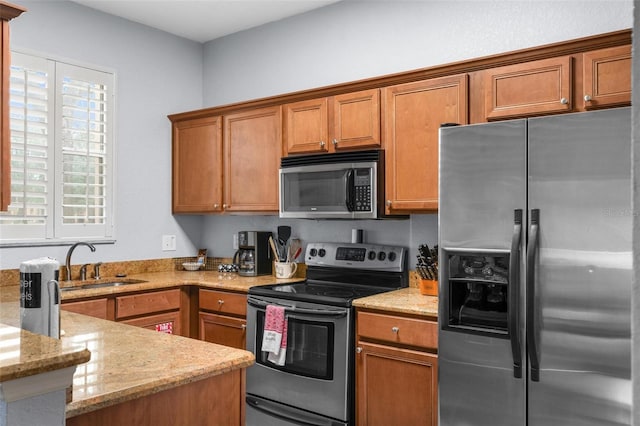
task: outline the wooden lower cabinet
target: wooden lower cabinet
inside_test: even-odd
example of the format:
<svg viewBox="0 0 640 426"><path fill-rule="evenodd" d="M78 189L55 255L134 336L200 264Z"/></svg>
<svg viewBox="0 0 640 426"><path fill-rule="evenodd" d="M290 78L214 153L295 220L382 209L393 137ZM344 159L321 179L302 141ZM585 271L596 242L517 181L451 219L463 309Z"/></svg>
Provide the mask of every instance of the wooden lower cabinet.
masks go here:
<svg viewBox="0 0 640 426"><path fill-rule="evenodd" d="M379 312L359 311L356 320L357 336L356 359L356 423L361 426L414 425L438 426L438 391L437 322L423 317L404 316Z"/></svg>
<svg viewBox="0 0 640 426"><path fill-rule="evenodd" d="M205 312L199 312L199 339L210 342L241 349L246 349L246 320L241 318L237 318L221 315L213 314Z"/></svg>
<svg viewBox="0 0 640 426"><path fill-rule="evenodd" d="M68 311L102 319L110 320L114 320L113 307L110 308L110 301L106 298L100 298L98 299L93 299L62 303L61 309Z"/></svg>
<svg viewBox="0 0 640 426"><path fill-rule="evenodd" d="M215 290L204 289L200 289L198 297L199 301L199 339L209 342L241 349L246 349L246 320L247 298L246 294Z"/></svg>
<svg viewBox="0 0 640 426"><path fill-rule="evenodd" d="M197 381L150 395L124 402L66 419L66 426L104 426L119 425L152 426L173 426L177 425L204 426L214 425L219 426L239 426L244 425L245 370L242 369Z"/></svg>
<svg viewBox="0 0 640 426"><path fill-rule="evenodd" d="M356 365L356 384L357 424L365 426L416 425L436 426L438 421L437 410L437 355L419 351L363 342L359 341Z"/></svg>
<svg viewBox="0 0 640 426"><path fill-rule="evenodd" d="M120 321L120 322L131 325L155 331L162 332L169 334L173 334L182 335L182 326L179 311L170 312L154 315L149 315L139 318Z"/></svg>

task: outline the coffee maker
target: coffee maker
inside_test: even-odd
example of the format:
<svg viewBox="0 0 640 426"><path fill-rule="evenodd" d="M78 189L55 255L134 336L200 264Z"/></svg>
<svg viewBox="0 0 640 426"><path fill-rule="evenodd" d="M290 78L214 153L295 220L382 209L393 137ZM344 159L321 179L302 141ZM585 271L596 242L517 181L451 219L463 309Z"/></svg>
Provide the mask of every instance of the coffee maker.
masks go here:
<svg viewBox="0 0 640 426"><path fill-rule="evenodd" d="M254 231L240 231L238 234L238 245L239 249L234 256L234 263L238 265L238 274L242 276L249 276L268 275L272 274L272 254L269 245L269 239L272 235L272 232Z"/></svg>

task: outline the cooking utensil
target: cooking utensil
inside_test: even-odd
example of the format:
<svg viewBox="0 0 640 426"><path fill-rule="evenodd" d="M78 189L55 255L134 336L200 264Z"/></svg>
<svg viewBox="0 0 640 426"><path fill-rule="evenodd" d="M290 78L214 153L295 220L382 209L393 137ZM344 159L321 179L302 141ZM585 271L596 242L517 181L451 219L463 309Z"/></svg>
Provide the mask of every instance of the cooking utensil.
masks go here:
<svg viewBox="0 0 640 426"><path fill-rule="evenodd" d="M269 244L273 252L275 260L280 261L280 256L272 236L270 236L269 239Z"/></svg>

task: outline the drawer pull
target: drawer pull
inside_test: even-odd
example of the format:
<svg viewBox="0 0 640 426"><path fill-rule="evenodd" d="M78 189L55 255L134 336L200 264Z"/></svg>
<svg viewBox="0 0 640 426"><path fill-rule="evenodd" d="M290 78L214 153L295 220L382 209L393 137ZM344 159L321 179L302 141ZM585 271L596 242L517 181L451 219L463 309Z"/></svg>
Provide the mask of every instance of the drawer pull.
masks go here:
<svg viewBox="0 0 640 426"><path fill-rule="evenodd" d="M393 333L398 333L399 331L399 327L395 326L391 328L391 329Z"/></svg>
<svg viewBox="0 0 640 426"><path fill-rule="evenodd" d="M218 303L219 305L223 305L224 304L224 300L220 299L219 298Z"/></svg>

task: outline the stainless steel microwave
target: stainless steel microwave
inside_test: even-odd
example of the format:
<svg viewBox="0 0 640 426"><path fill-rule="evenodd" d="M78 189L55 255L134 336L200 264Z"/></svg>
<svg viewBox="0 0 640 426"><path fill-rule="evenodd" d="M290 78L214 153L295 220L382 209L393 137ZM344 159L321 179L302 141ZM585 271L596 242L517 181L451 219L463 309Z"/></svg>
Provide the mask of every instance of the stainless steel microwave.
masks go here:
<svg viewBox="0 0 640 426"><path fill-rule="evenodd" d="M279 176L279 214L281 218L338 219L375 219L384 216L383 196L384 186L384 150L368 150L329 154L307 155L282 158Z"/></svg>

